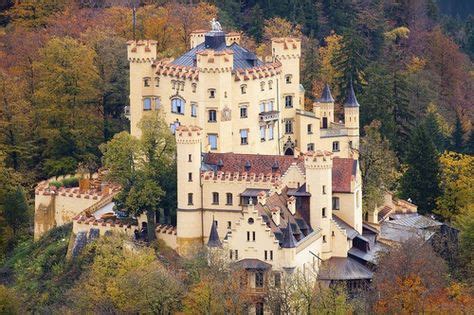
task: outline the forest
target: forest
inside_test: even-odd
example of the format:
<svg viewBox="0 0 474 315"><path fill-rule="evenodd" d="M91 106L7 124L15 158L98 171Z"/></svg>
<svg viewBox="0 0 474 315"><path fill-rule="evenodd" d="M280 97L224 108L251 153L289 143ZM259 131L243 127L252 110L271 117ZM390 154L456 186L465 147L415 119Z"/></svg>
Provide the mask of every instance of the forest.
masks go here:
<svg viewBox="0 0 474 315"><path fill-rule="evenodd" d="M276 289L275 297L285 295L304 310L315 307L342 312L437 312L453 309L460 312L473 306L474 260L474 79L474 9L471 1L427 0L211 0L207 1L187 0L2 0L0 5L0 312L73 312L76 308L100 313L121 312L138 312L140 305L147 305L147 311L163 314L200 309L204 313L242 313L244 294L215 296L225 285L232 286L238 270L229 270L216 258L215 269L223 272L213 272L201 256L193 260L178 259L160 243L141 251L138 259L130 259L116 238L89 245L84 254L74 263L65 259L70 226L54 229L39 242L33 243L34 186L41 180L82 170L90 173L110 164L105 150L130 128L123 109L128 105L129 78L126 41L133 38L157 40L160 57L177 57L189 48L189 34L195 29L208 29L210 20L217 16L225 31L242 32L244 45L262 57L269 54L271 37L291 36L302 37L301 71L308 109L318 97L325 83L330 84L340 119L346 89L352 82L361 106L361 162L364 208L375 207L387 189L416 204L420 213L432 216L459 229L459 249L448 263L420 244L402 247L381 258L407 265L410 273L393 287L394 274L388 267L377 274L372 291L357 305L340 289L299 291L293 287L305 288L305 279L291 279L299 285ZM172 209L176 192L172 182L165 187L166 180L150 178L163 196L161 203ZM156 297L152 303L137 296L132 286L143 280L150 295ZM414 250L424 259L423 269L404 255ZM165 297L159 289L165 284L171 289ZM205 309L211 304L225 309ZM108 273L106 266L114 266L114 273ZM105 289L98 284L111 281ZM421 294L424 303L415 303ZM132 17L136 9L136 26Z"/></svg>

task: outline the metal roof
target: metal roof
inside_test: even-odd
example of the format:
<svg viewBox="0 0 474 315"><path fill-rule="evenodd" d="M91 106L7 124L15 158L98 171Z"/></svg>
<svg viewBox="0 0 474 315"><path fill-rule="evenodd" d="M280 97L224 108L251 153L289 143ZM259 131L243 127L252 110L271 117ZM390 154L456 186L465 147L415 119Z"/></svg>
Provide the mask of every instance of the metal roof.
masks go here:
<svg viewBox="0 0 474 315"><path fill-rule="evenodd" d="M337 224L339 226L346 231L347 237L348 238L352 240L353 239L360 234L348 224L337 216L338 215L333 214L332 218Z"/></svg>
<svg viewBox="0 0 474 315"><path fill-rule="evenodd" d="M350 85L348 90L348 94L346 100L344 104L344 107L358 107L360 106L355 95L355 93L353 87L352 82L351 80Z"/></svg>
<svg viewBox="0 0 474 315"><path fill-rule="evenodd" d="M387 223L399 225L416 228L423 229L431 227L436 227L442 225L442 223L427 217L420 215L416 215L410 214L395 220L391 220Z"/></svg>
<svg viewBox="0 0 474 315"><path fill-rule="evenodd" d="M326 83L324 88L320 99L319 100L320 103L334 103L334 99L332 96L329 85Z"/></svg>
<svg viewBox="0 0 474 315"><path fill-rule="evenodd" d="M253 259L247 258L249 259L243 259L237 262L236 264L237 266L247 270L266 270L271 268L271 265L265 262L258 259Z"/></svg>
<svg viewBox="0 0 474 315"><path fill-rule="evenodd" d="M351 258L347 257L332 257L327 260L322 262L318 276L318 280L357 280L372 279L373 275L373 272L363 265L355 260Z"/></svg>
<svg viewBox="0 0 474 315"><path fill-rule="evenodd" d="M222 245L218 234L216 221L213 221L211 228L209 239L207 245L209 247L221 247Z"/></svg>

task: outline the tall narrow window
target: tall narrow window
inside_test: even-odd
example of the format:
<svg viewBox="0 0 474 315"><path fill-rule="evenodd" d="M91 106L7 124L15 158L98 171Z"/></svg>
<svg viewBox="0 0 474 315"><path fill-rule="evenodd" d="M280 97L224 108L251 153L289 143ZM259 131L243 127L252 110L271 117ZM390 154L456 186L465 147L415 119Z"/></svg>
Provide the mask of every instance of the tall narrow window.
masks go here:
<svg viewBox="0 0 474 315"><path fill-rule="evenodd" d="M256 233L254 230L252 233L252 241L254 241L255 243L256 239Z"/></svg>
<svg viewBox="0 0 474 315"><path fill-rule="evenodd" d="M313 133L312 124L308 124L307 127L307 132L308 134L312 134Z"/></svg>
<svg viewBox="0 0 474 315"><path fill-rule="evenodd" d="M148 97L143 99L143 109L144 111L148 111L152 109L151 106L152 108L151 102L151 98Z"/></svg>
<svg viewBox="0 0 474 315"><path fill-rule="evenodd" d="M197 117L197 104L193 103L191 103L191 116L193 117Z"/></svg>
<svg viewBox="0 0 474 315"><path fill-rule="evenodd" d="M293 97L291 95L287 95L286 97L285 95L285 107L288 108L292 108L293 106Z"/></svg>
<svg viewBox="0 0 474 315"><path fill-rule="evenodd" d="M285 133L288 134L292 134L293 132L293 124L292 120L286 120L285 123Z"/></svg>
<svg viewBox="0 0 474 315"><path fill-rule="evenodd" d="M273 111L273 101L269 101L267 105L267 111Z"/></svg>
<svg viewBox="0 0 474 315"><path fill-rule="evenodd" d="M273 250L270 250L270 260L273 261Z"/></svg>
<svg viewBox="0 0 474 315"><path fill-rule="evenodd" d="M217 192L213 192L212 195L212 204L217 205L219 204L219 193Z"/></svg>
<svg viewBox="0 0 474 315"><path fill-rule="evenodd" d="M192 162L192 155L190 154L188 154L188 162Z"/></svg>
<svg viewBox="0 0 474 315"><path fill-rule="evenodd" d="M172 112L175 113L180 114L184 114L184 100L180 98L174 98L171 100L172 108Z"/></svg>
<svg viewBox="0 0 474 315"><path fill-rule="evenodd" d="M340 150L339 146L339 142L338 141L334 141L332 144L333 149L331 150L334 152L339 152Z"/></svg>
<svg viewBox="0 0 474 315"><path fill-rule="evenodd" d="M161 106L161 102L160 98L156 97L154 98L155 106L155 110L159 110Z"/></svg>
<svg viewBox="0 0 474 315"><path fill-rule="evenodd" d="M246 129L242 129L241 131L240 129L241 145L247 145L248 143L248 130Z"/></svg>
<svg viewBox="0 0 474 315"><path fill-rule="evenodd" d="M281 285L281 274L278 272L277 271L274 275L274 283L275 287L279 288Z"/></svg>
<svg viewBox="0 0 474 315"><path fill-rule="evenodd" d="M326 216L326 209L324 206L322 209L322 217L325 218Z"/></svg>
<svg viewBox="0 0 474 315"><path fill-rule="evenodd" d="M247 240L249 243L250 239L250 231L247 231Z"/></svg>
<svg viewBox="0 0 474 315"><path fill-rule="evenodd" d="M285 76L285 81L288 85L289 84L292 82L292 76L293 75L289 74Z"/></svg>
<svg viewBox="0 0 474 315"><path fill-rule="evenodd" d="M265 89L265 82L262 81L260 84L261 91L264 91Z"/></svg>
<svg viewBox="0 0 474 315"><path fill-rule="evenodd" d="M195 93L196 93L197 84L196 83L192 83L191 88L192 86L192 92Z"/></svg>
<svg viewBox="0 0 474 315"><path fill-rule="evenodd" d="M261 271L257 271L255 274L255 286L256 288L260 288L263 287L264 281L264 273Z"/></svg>
<svg viewBox="0 0 474 315"><path fill-rule="evenodd" d="M193 181L192 174L190 171L188 174L188 181L191 182Z"/></svg>
<svg viewBox="0 0 474 315"><path fill-rule="evenodd" d="M272 124L271 123L268 127L268 138L269 140L273 140L274 138L274 125Z"/></svg>
<svg viewBox="0 0 474 315"><path fill-rule="evenodd" d="M241 94L246 94L247 89L247 85L243 84L245 85L241 85L240 87L241 91Z"/></svg>
<svg viewBox="0 0 474 315"><path fill-rule="evenodd" d="M193 193L188 193L188 205L193 205Z"/></svg>
<svg viewBox="0 0 474 315"><path fill-rule="evenodd" d="M259 105L259 111L260 113L265 112L265 103L263 102L262 101Z"/></svg>
<svg viewBox="0 0 474 315"><path fill-rule="evenodd" d="M217 120L217 115L216 110L209 110L208 113L209 113L209 117L208 122L216 122Z"/></svg>
<svg viewBox="0 0 474 315"><path fill-rule="evenodd" d="M273 86L273 82L271 79L268 83L268 89L271 90L272 90Z"/></svg>
<svg viewBox="0 0 474 315"><path fill-rule="evenodd" d="M227 193L226 196L226 205L232 205L233 203L233 197L232 193Z"/></svg>
<svg viewBox="0 0 474 315"><path fill-rule="evenodd" d="M264 250L264 260L266 261L268 258L268 251L266 250Z"/></svg>
<svg viewBox="0 0 474 315"><path fill-rule="evenodd" d="M243 118L247 118L247 108L246 106L242 106L241 108L240 106L240 117Z"/></svg>
<svg viewBox="0 0 474 315"><path fill-rule="evenodd" d="M154 81L155 79L155 87L159 87L160 79L159 77L155 77Z"/></svg>
<svg viewBox="0 0 474 315"><path fill-rule="evenodd" d="M143 81L144 87L149 87L150 85L150 81L151 79L147 77L142 79L144 80Z"/></svg>
<svg viewBox="0 0 474 315"><path fill-rule="evenodd" d="M262 142L266 140L265 136L266 130L265 126L261 126L260 129L260 137Z"/></svg>
<svg viewBox="0 0 474 315"><path fill-rule="evenodd" d="M333 197L332 200L332 209L335 210L339 210L340 206L339 204L340 200L339 202L339 197Z"/></svg>
<svg viewBox="0 0 474 315"><path fill-rule="evenodd" d="M326 185L323 185L322 188L322 194L326 194Z"/></svg>
<svg viewBox="0 0 474 315"><path fill-rule="evenodd" d="M210 147L211 150L217 150L217 135L215 134L209 134L208 136L208 140Z"/></svg>

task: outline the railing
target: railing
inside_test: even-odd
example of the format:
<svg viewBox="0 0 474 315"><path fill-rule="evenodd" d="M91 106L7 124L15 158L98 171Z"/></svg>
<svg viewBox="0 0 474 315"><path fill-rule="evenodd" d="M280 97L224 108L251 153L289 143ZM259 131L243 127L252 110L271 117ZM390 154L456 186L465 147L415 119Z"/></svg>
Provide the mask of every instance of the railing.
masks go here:
<svg viewBox="0 0 474 315"><path fill-rule="evenodd" d="M268 112L263 112L259 113L259 119L261 122L265 122L274 121L279 119L279 111L266 111Z"/></svg>

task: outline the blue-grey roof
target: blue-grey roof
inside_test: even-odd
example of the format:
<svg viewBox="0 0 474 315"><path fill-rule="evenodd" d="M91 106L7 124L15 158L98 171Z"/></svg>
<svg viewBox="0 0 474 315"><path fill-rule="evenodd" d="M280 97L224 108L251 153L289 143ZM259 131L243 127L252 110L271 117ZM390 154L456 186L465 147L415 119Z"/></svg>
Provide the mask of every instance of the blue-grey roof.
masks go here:
<svg viewBox="0 0 474 315"><path fill-rule="evenodd" d="M332 96L329 85L326 83L324 88L320 99L319 100L320 103L334 103L334 99Z"/></svg>
<svg viewBox="0 0 474 315"><path fill-rule="evenodd" d="M351 240L360 235L357 231L344 221L336 215L334 213L332 217L338 226L345 230L348 238L351 239Z"/></svg>
<svg viewBox="0 0 474 315"><path fill-rule="evenodd" d="M222 51L226 49L233 51L233 69L245 69L265 65L262 61L258 59L256 55L236 43L234 43L227 47L225 43L213 50L217 51ZM195 67L196 65L196 54L201 51L205 51L205 43L201 43L195 47L174 60L171 64Z"/></svg>
<svg viewBox="0 0 474 315"><path fill-rule="evenodd" d="M353 90L352 80L348 89L346 100L344 104L344 107L358 107L360 106L355 95L354 88Z"/></svg>
<svg viewBox="0 0 474 315"><path fill-rule="evenodd" d="M209 239L207 244L209 248L210 247L221 247L222 245L218 234L216 221L213 221L211 228Z"/></svg>
<svg viewBox="0 0 474 315"><path fill-rule="evenodd" d="M318 276L318 280L355 280L372 279L374 273L366 267L355 260L351 258L347 257L331 257L331 258L323 262L320 269Z"/></svg>
<svg viewBox="0 0 474 315"><path fill-rule="evenodd" d="M287 227L288 228L284 230L284 234L283 241L281 245L282 248L295 248L297 245L297 241L294 235L291 222L289 223Z"/></svg>

